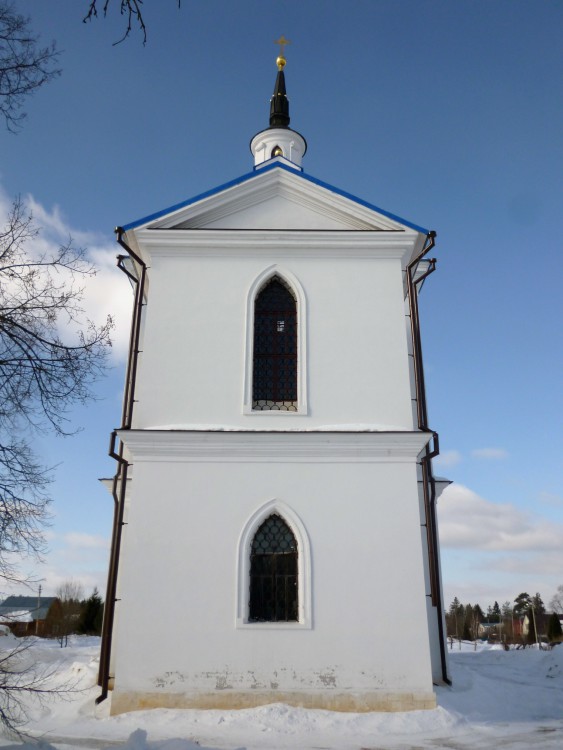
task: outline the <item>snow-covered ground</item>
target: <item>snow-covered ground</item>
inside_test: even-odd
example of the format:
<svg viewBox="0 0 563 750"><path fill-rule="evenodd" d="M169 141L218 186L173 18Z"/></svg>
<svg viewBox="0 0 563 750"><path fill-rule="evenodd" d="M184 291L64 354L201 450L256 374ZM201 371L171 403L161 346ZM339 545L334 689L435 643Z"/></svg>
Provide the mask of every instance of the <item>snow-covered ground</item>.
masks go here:
<svg viewBox="0 0 563 750"><path fill-rule="evenodd" d="M50 744L60 750L93 748L97 750L119 746L131 750L354 750L420 750L433 749L470 750L487 748L561 750L563 746L563 644L551 651L532 649L505 651L495 647L481 646L475 652L472 644L455 645L450 654L454 686L437 689L439 706L436 710L386 714L352 714L293 708L280 704L239 711L159 709L109 717L109 700L96 707L94 701L100 690L95 684L98 662L99 638L73 637L65 650L56 642L35 639L25 657L49 668L58 667L52 684L75 686L65 699L53 698L42 706L30 705L27 733L40 741L45 750ZM22 743L0 736L0 748L23 749ZM12 644L13 638L1 638L0 651Z"/></svg>

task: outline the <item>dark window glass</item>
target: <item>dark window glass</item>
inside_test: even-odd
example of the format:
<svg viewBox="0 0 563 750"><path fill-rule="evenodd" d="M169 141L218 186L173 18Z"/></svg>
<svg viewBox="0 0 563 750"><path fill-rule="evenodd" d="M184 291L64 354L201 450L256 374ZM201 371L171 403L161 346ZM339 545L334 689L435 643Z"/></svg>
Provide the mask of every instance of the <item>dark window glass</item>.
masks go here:
<svg viewBox="0 0 563 750"><path fill-rule="evenodd" d="M256 297L254 321L253 410L297 410L297 314L295 297L279 277L273 277Z"/></svg>
<svg viewBox="0 0 563 750"><path fill-rule="evenodd" d="M282 518L276 514L271 514L256 531L251 548L249 621L296 621L298 617L297 566L297 542L291 530Z"/></svg>

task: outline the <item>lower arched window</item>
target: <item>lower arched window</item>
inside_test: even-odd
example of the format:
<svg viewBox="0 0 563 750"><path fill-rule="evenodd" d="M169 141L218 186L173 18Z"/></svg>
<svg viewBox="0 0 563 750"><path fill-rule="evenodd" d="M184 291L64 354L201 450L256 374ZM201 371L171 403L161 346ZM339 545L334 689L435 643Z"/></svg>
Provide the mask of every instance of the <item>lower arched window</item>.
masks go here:
<svg viewBox="0 0 563 750"><path fill-rule="evenodd" d="M250 557L250 578L249 621L254 622L298 621L298 548L295 536L285 521L278 514L273 513L264 520L257 530L252 541Z"/></svg>

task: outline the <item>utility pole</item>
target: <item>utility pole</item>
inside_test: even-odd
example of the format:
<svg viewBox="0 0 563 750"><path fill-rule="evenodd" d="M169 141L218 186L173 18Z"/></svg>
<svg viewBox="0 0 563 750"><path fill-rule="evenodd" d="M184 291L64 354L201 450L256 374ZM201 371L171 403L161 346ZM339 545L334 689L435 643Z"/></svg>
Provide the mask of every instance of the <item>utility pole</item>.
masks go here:
<svg viewBox="0 0 563 750"><path fill-rule="evenodd" d="M535 607L533 602L531 606L533 623L535 633L536 641L537 646L538 644L538 648L540 648L539 638L538 633L536 621L535 611Z"/></svg>
<svg viewBox="0 0 563 750"><path fill-rule="evenodd" d="M39 627L39 614L41 603L41 597L42 587L39 583L38 592L37 610L36 614L35 633L37 635L38 635Z"/></svg>

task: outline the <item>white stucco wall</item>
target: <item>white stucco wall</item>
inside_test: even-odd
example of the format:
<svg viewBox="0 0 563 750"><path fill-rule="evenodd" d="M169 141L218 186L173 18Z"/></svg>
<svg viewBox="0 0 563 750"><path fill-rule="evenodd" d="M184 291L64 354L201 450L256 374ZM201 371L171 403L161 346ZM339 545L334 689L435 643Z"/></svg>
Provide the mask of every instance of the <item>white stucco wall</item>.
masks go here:
<svg viewBox="0 0 563 750"><path fill-rule="evenodd" d="M301 258L277 253L277 266L292 273L300 283L306 299L305 321L308 346L305 355L305 374L308 396L308 414L243 414L245 363L247 340L247 300L252 282L272 264L270 258L235 257L228 263L212 257L160 257L155 253L150 261L151 289L145 313L145 327L138 369L134 426L143 428L167 425L225 425L246 429L309 429L321 425L365 423L395 429L413 429L406 336L403 305L401 264L399 259Z"/></svg>
<svg viewBox="0 0 563 750"><path fill-rule="evenodd" d="M234 461L227 450L226 460L184 461L178 452L173 458L134 456L134 501L130 510L126 553L123 558L119 629L116 641L116 691L210 692L226 690L379 691L428 693L432 690L415 462L413 458L377 459L308 460ZM236 627L238 539L248 518L265 503L275 498L288 505L303 523L311 543L311 629L292 624ZM151 646L157 633L158 650Z"/></svg>

